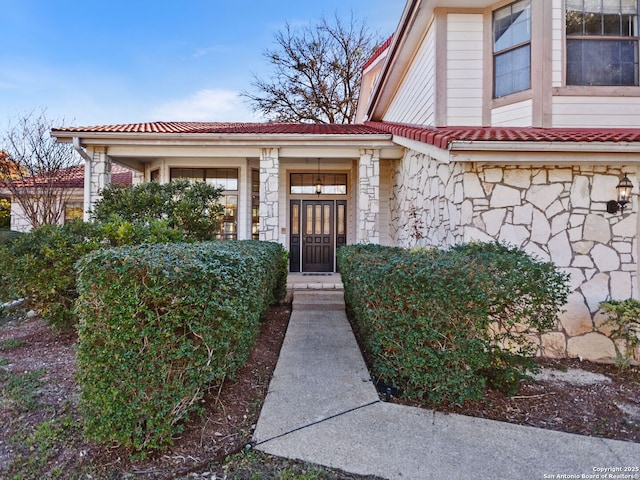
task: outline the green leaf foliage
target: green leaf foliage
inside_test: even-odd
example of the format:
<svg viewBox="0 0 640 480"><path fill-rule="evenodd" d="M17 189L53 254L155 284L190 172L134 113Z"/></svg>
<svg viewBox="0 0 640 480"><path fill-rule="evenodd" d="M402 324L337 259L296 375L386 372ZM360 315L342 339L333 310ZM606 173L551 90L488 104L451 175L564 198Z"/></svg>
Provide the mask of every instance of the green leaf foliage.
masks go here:
<svg viewBox="0 0 640 480"><path fill-rule="evenodd" d="M614 342L616 353L616 364L621 368L625 368L629 366L632 358L635 354L640 354L637 350L640 345L640 301L635 299L628 299L623 301L615 300L600 303L600 307L607 318L603 325L611 329L609 336Z"/></svg>
<svg viewBox="0 0 640 480"><path fill-rule="evenodd" d="M214 240L223 211L223 206L218 202L223 190L203 182L190 182L181 178L165 184L154 182L125 186L109 185L101 193L101 198L96 204L92 213L93 219L98 222L111 222L115 219L137 225L155 221L164 221L168 227L180 231L186 239L198 241Z"/></svg>
<svg viewBox="0 0 640 480"><path fill-rule="evenodd" d="M183 238L181 232L167 226L165 221L157 220L142 224L135 224L115 218L109 223L93 223L71 222L62 226L47 225L30 232L15 237L0 248L0 280L5 287L2 295L8 300L19 298L28 299L30 306L36 310L54 327L62 330L72 328L77 322L72 308L77 297L75 263L86 254L103 247L132 244L170 242L179 241Z"/></svg>
<svg viewBox="0 0 640 480"><path fill-rule="evenodd" d="M4 198L0 198L0 229L10 229L11 211L11 204L8 200Z"/></svg>
<svg viewBox="0 0 640 480"><path fill-rule="evenodd" d="M445 250L414 250L368 245L353 245L341 247L338 252L338 263L344 284L346 301L371 362L374 376L401 388L405 397L426 400L434 404L458 404L482 397L488 382L510 394L514 392L526 371L535 368L531 358L537 347L530 337L553 328L556 324L556 316L568 296L568 276L557 271L553 264L536 261L518 249L496 243L472 243Z"/></svg>
<svg viewBox="0 0 640 480"><path fill-rule="evenodd" d="M79 316L78 375L86 435L97 442L120 445L138 451L165 447L181 431L183 422L192 412L196 412L204 392L234 374L244 363L257 337L260 317L284 290L286 282L286 257L282 246L275 243L251 241L230 241L187 244L144 245L101 250L88 255L78 263L78 298L76 311Z"/></svg>

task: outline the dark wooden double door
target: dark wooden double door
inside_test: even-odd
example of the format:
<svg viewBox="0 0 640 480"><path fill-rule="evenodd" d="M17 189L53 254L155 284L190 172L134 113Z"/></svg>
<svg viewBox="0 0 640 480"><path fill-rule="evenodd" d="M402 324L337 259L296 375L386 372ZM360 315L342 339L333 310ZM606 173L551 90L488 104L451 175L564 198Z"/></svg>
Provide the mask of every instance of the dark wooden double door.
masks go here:
<svg viewBox="0 0 640 480"><path fill-rule="evenodd" d="M337 247L346 243L346 200L291 200L290 207L290 271L295 272L333 272L335 268L335 253Z"/></svg>

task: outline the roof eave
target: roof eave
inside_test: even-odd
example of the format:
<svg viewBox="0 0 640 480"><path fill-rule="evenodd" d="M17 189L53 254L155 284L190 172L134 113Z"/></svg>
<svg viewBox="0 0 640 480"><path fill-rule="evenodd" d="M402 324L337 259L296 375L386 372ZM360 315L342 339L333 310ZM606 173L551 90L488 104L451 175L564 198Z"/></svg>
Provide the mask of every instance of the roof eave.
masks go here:
<svg viewBox="0 0 640 480"><path fill-rule="evenodd" d="M320 143L326 145L336 144L341 145L345 144L356 145L362 144L368 146L377 144L388 146L392 144L392 135L388 133L344 134L280 134L276 133L260 134L226 133L159 133L99 132L81 131L75 132L59 131L53 130L51 134L58 141L64 143L71 143L74 138L79 138L83 146L95 145L146 144L173 143L187 145L233 145L269 146Z"/></svg>
<svg viewBox="0 0 640 480"><path fill-rule="evenodd" d="M475 141L453 140L448 143L447 149L452 152L456 151L465 152L475 151L516 152L564 152L587 153L640 153L640 142L572 142L564 141L562 142L540 141Z"/></svg>

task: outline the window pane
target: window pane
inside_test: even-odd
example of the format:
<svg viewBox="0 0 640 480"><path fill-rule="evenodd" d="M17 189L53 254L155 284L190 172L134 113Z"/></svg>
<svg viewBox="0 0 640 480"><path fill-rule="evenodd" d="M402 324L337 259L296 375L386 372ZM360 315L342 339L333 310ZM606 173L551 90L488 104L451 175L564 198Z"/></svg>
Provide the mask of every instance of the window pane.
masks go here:
<svg viewBox="0 0 640 480"><path fill-rule="evenodd" d="M64 222L67 223L71 221L78 220L82 220L84 215L83 209L83 205L79 203L69 203L65 205L65 215Z"/></svg>
<svg viewBox="0 0 640 480"><path fill-rule="evenodd" d="M494 65L494 95L496 98L520 91L526 90L530 88L530 46L526 45L517 49L508 51L502 54L495 56Z"/></svg>
<svg viewBox="0 0 640 480"><path fill-rule="evenodd" d="M221 220L216 237L219 239L235 239L237 231L237 213L238 195L224 195L220 197L219 202L224 206L223 217Z"/></svg>
<svg viewBox="0 0 640 480"><path fill-rule="evenodd" d="M328 235L331 233L331 207L328 205L324 205L323 208L323 234Z"/></svg>
<svg viewBox="0 0 640 480"><path fill-rule="evenodd" d="M292 209L293 207L292 214L292 227L291 225L293 235L298 235L299 233L299 224L300 220L299 216L300 206L297 204L293 204Z"/></svg>
<svg viewBox="0 0 640 480"><path fill-rule="evenodd" d="M206 169L206 182L212 184L217 187L220 187L225 190L229 190L238 191L238 169L231 169L217 168L215 169Z"/></svg>
<svg viewBox="0 0 640 480"><path fill-rule="evenodd" d="M337 206L338 210L337 219L337 234L340 235L344 235L345 231L345 207L342 203Z"/></svg>
<svg viewBox="0 0 640 480"><path fill-rule="evenodd" d="M204 169L190 168L172 168L170 171L170 176L171 180L179 178L183 178L192 181L204 181Z"/></svg>
<svg viewBox="0 0 640 480"><path fill-rule="evenodd" d="M516 45L530 41L531 36L530 27L530 4L529 0L522 0L498 10L494 14L493 26L494 34L494 52L498 52Z"/></svg>
<svg viewBox="0 0 640 480"><path fill-rule="evenodd" d="M583 0L566 0L566 35L621 36L637 36L637 0Z"/></svg>
<svg viewBox="0 0 640 480"><path fill-rule="evenodd" d="M321 205L316 205L315 208L315 223L314 234L318 235L323 233L322 232L321 224L322 220L322 216Z"/></svg>
<svg viewBox="0 0 640 480"><path fill-rule="evenodd" d="M633 40L573 40L567 40L567 85L609 86L638 86L638 42Z"/></svg>
<svg viewBox="0 0 640 480"><path fill-rule="evenodd" d="M315 188L315 184L318 177L318 173L305 173L303 174L291 174L290 179L291 183L290 188L290 193L298 195L309 194L316 194ZM322 194L335 195L343 195L347 194L347 174L334 174L320 173L320 179L323 185L322 190Z"/></svg>
<svg viewBox="0 0 640 480"><path fill-rule="evenodd" d="M313 206L311 205L307 205L306 212L306 228L304 234L313 234Z"/></svg>
<svg viewBox="0 0 640 480"><path fill-rule="evenodd" d="M259 214L260 198L259 200L260 183L259 170L253 168L252 173L252 228L252 239L257 240L259 239Z"/></svg>

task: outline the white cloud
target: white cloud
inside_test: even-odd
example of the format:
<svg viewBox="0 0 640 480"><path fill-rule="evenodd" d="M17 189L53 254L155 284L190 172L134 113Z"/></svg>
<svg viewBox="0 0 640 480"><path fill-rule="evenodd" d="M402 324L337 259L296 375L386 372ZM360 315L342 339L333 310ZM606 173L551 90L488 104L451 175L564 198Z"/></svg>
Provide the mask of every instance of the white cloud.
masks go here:
<svg viewBox="0 0 640 480"><path fill-rule="evenodd" d="M185 98L173 100L160 105L151 111L151 115L155 120L170 121L221 121L244 122L259 121L263 120L255 116L237 91L222 89L202 89Z"/></svg>

